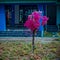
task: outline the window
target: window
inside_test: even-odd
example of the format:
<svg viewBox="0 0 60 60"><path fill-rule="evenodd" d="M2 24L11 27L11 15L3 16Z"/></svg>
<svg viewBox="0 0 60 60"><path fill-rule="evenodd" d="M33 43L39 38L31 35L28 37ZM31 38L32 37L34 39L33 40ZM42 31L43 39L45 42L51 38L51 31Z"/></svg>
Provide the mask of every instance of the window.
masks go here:
<svg viewBox="0 0 60 60"><path fill-rule="evenodd" d="M12 18L12 10L11 5L7 5L5 6L6 14L6 24L9 25L10 25Z"/></svg>
<svg viewBox="0 0 60 60"><path fill-rule="evenodd" d="M37 10L37 5L20 5L19 8L19 22L20 26L23 26L25 21L27 20L28 15L29 15L35 10Z"/></svg>
<svg viewBox="0 0 60 60"><path fill-rule="evenodd" d="M30 14L35 10L37 10L37 5L30 5L32 4L28 5L13 5L9 4L11 5L5 5L6 15L6 24L9 28L9 26L15 28L13 27L18 28L24 27L24 24L27 19L28 15Z"/></svg>

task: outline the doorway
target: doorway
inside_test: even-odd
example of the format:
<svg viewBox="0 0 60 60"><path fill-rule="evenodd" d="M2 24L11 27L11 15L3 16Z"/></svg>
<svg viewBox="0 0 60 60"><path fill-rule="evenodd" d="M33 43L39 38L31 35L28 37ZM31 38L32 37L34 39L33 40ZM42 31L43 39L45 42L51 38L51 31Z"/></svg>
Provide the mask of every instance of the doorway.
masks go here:
<svg viewBox="0 0 60 60"><path fill-rule="evenodd" d="M47 5L47 15L49 18L48 23L46 24L51 25L56 25L56 5Z"/></svg>

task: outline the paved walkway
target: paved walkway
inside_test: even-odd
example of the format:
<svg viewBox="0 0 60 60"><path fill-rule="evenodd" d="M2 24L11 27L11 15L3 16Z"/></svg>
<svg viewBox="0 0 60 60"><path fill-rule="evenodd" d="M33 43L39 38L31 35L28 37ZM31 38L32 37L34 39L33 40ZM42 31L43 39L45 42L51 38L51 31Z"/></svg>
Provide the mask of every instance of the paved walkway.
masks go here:
<svg viewBox="0 0 60 60"><path fill-rule="evenodd" d="M14 41L19 40L20 41L31 42L32 41L32 37L0 37L0 41ZM55 40L53 39L58 39L58 37L35 37L35 41L46 42L50 42Z"/></svg>

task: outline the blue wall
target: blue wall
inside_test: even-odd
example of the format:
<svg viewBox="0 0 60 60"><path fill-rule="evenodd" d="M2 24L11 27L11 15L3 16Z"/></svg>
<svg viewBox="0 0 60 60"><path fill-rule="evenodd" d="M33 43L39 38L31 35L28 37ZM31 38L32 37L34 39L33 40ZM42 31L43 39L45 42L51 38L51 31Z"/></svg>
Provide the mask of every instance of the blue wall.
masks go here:
<svg viewBox="0 0 60 60"><path fill-rule="evenodd" d="M0 5L0 31L5 31L6 29L6 23L5 16L5 12L4 5Z"/></svg>
<svg viewBox="0 0 60 60"><path fill-rule="evenodd" d="M57 25L60 24L60 6L57 6Z"/></svg>
<svg viewBox="0 0 60 60"><path fill-rule="evenodd" d="M42 16L46 15L43 13L46 12L45 9L46 7L42 4L43 5L39 4L38 6L38 10L42 11L41 17ZM40 25L39 30L40 31L44 30L43 29L43 27L44 26ZM42 19L40 19L40 24L42 23Z"/></svg>

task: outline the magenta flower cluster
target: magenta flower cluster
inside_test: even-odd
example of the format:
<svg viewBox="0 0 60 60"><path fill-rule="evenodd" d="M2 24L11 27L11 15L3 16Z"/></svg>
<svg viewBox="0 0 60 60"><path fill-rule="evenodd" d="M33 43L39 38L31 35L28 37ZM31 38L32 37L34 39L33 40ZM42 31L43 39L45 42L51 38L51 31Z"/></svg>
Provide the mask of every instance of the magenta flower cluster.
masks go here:
<svg viewBox="0 0 60 60"><path fill-rule="evenodd" d="M24 22L24 26L28 28L33 31L37 29L38 29L41 24L40 24L39 20L42 19L42 25L45 25L47 22L49 18L46 16L41 16L39 11L34 11L34 13L33 11L31 15L28 15L28 17L25 23Z"/></svg>

